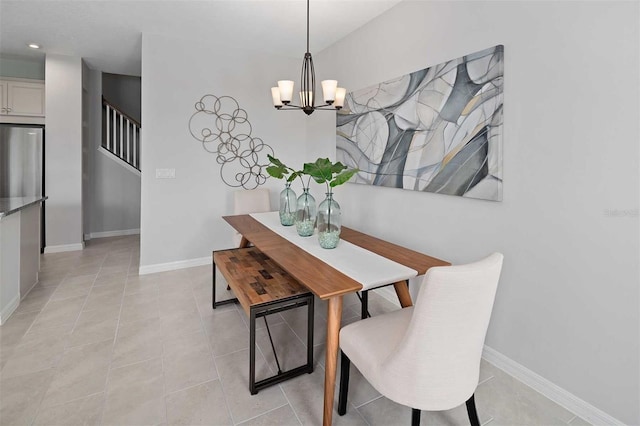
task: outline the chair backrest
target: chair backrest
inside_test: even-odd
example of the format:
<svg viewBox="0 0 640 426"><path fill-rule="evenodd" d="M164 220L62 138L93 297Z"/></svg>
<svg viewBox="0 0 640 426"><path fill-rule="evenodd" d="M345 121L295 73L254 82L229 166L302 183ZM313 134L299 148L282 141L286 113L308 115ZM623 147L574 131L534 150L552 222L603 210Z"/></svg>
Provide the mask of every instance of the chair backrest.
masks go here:
<svg viewBox="0 0 640 426"><path fill-rule="evenodd" d="M234 214L242 214L266 212L271 210L269 189L263 188L257 188L250 190L239 190L234 193Z"/></svg>
<svg viewBox="0 0 640 426"><path fill-rule="evenodd" d="M416 301L411 322L402 340L382 365L385 372L395 377L399 384L395 397L388 396L414 408L429 410L443 410L452 408L467 400L474 392L478 382L481 356L503 261L503 254L495 253L477 262L464 265L430 268L425 276Z"/></svg>

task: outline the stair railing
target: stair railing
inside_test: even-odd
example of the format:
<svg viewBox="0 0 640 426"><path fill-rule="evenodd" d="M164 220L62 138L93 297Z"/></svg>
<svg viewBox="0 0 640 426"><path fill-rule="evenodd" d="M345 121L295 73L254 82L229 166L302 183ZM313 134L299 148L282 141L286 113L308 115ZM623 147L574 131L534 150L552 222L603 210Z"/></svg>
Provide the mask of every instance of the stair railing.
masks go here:
<svg viewBox="0 0 640 426"><path fill-rule="evenodd" d="M103 118L104 136L102 142L102 147L134 168L140 171L140 144L139 144L141 124L137 121L116 107L103 97L102 99L103 107Z"/></svg>

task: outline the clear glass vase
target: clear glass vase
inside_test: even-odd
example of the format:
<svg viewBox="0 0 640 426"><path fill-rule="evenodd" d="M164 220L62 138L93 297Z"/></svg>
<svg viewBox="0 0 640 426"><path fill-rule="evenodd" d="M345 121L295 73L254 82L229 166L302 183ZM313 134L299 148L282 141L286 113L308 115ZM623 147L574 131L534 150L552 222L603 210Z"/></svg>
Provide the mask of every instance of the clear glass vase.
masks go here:
<svg viewBox="0 0 640 426"><path fill-rule="evenodd" d="M305 237L313 235L315 227L316 215L317 208L315 199L309 192L309 188L306 186L303 190L303 194L298 197L297 202L297 210L295 222L296 228L298 235Z"/></svg>
<svg viewBox="0 0 640 426"><path fill-rule="evenodd" d="M337 246L340 239L341 225L341 210L339 205L333 198L333 194L331 192L326 193L326 197L318 207L317 222L319 244L322 248L329 249L335 248Z"/></svg>
<svg viewBox="0 0 640 426"><path fill-rule="evenodd" d="M280 193L279 209L279 213L280 221L283 226L290 226L294 224L296 215L297 203L297 197L294 191L290 187L291 183L287 182L285 185L285 189Z"/></svg>

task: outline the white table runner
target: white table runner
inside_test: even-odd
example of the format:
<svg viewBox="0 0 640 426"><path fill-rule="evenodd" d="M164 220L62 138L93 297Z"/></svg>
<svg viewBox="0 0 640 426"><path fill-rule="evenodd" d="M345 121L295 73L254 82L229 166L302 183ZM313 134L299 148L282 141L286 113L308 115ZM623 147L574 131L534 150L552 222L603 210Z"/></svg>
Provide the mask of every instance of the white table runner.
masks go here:
<svg viewBox="0 0 640 426"><path fill-rule="evenodd" d="M333 249L325 249L319 246L317 232L311 237L301 237L297 234L295 226L281 226L278 212L266 212L249 214L257 221L285 239L349 277L363 285L363 290L367 290L385 285L412 278L417 276L417 271L341 239L337 247Z"/></svg>

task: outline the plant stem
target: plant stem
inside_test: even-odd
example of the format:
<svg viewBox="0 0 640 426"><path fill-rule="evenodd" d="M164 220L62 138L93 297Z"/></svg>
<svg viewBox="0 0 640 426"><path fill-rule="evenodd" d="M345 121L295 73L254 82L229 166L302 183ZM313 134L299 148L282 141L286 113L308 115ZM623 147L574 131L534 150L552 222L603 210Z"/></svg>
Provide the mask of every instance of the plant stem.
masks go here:
<svg viewBox="0 0 640 426"><path fill-rule="evenodd" d="M329 201L328 204L328 213L327 228L327 232L331 231L330 226L331 228L331 214L332 194L330 190L329 184L327 182L327 197Z"/></svg>
<svg viewBox="0 0 640 426"><path fill-rule="evenodd" d="M310 208L308 200L308 187L307 190L303 193L305 193L305 212L304 216L306 219L304 220L310 220Z"/></svg>

